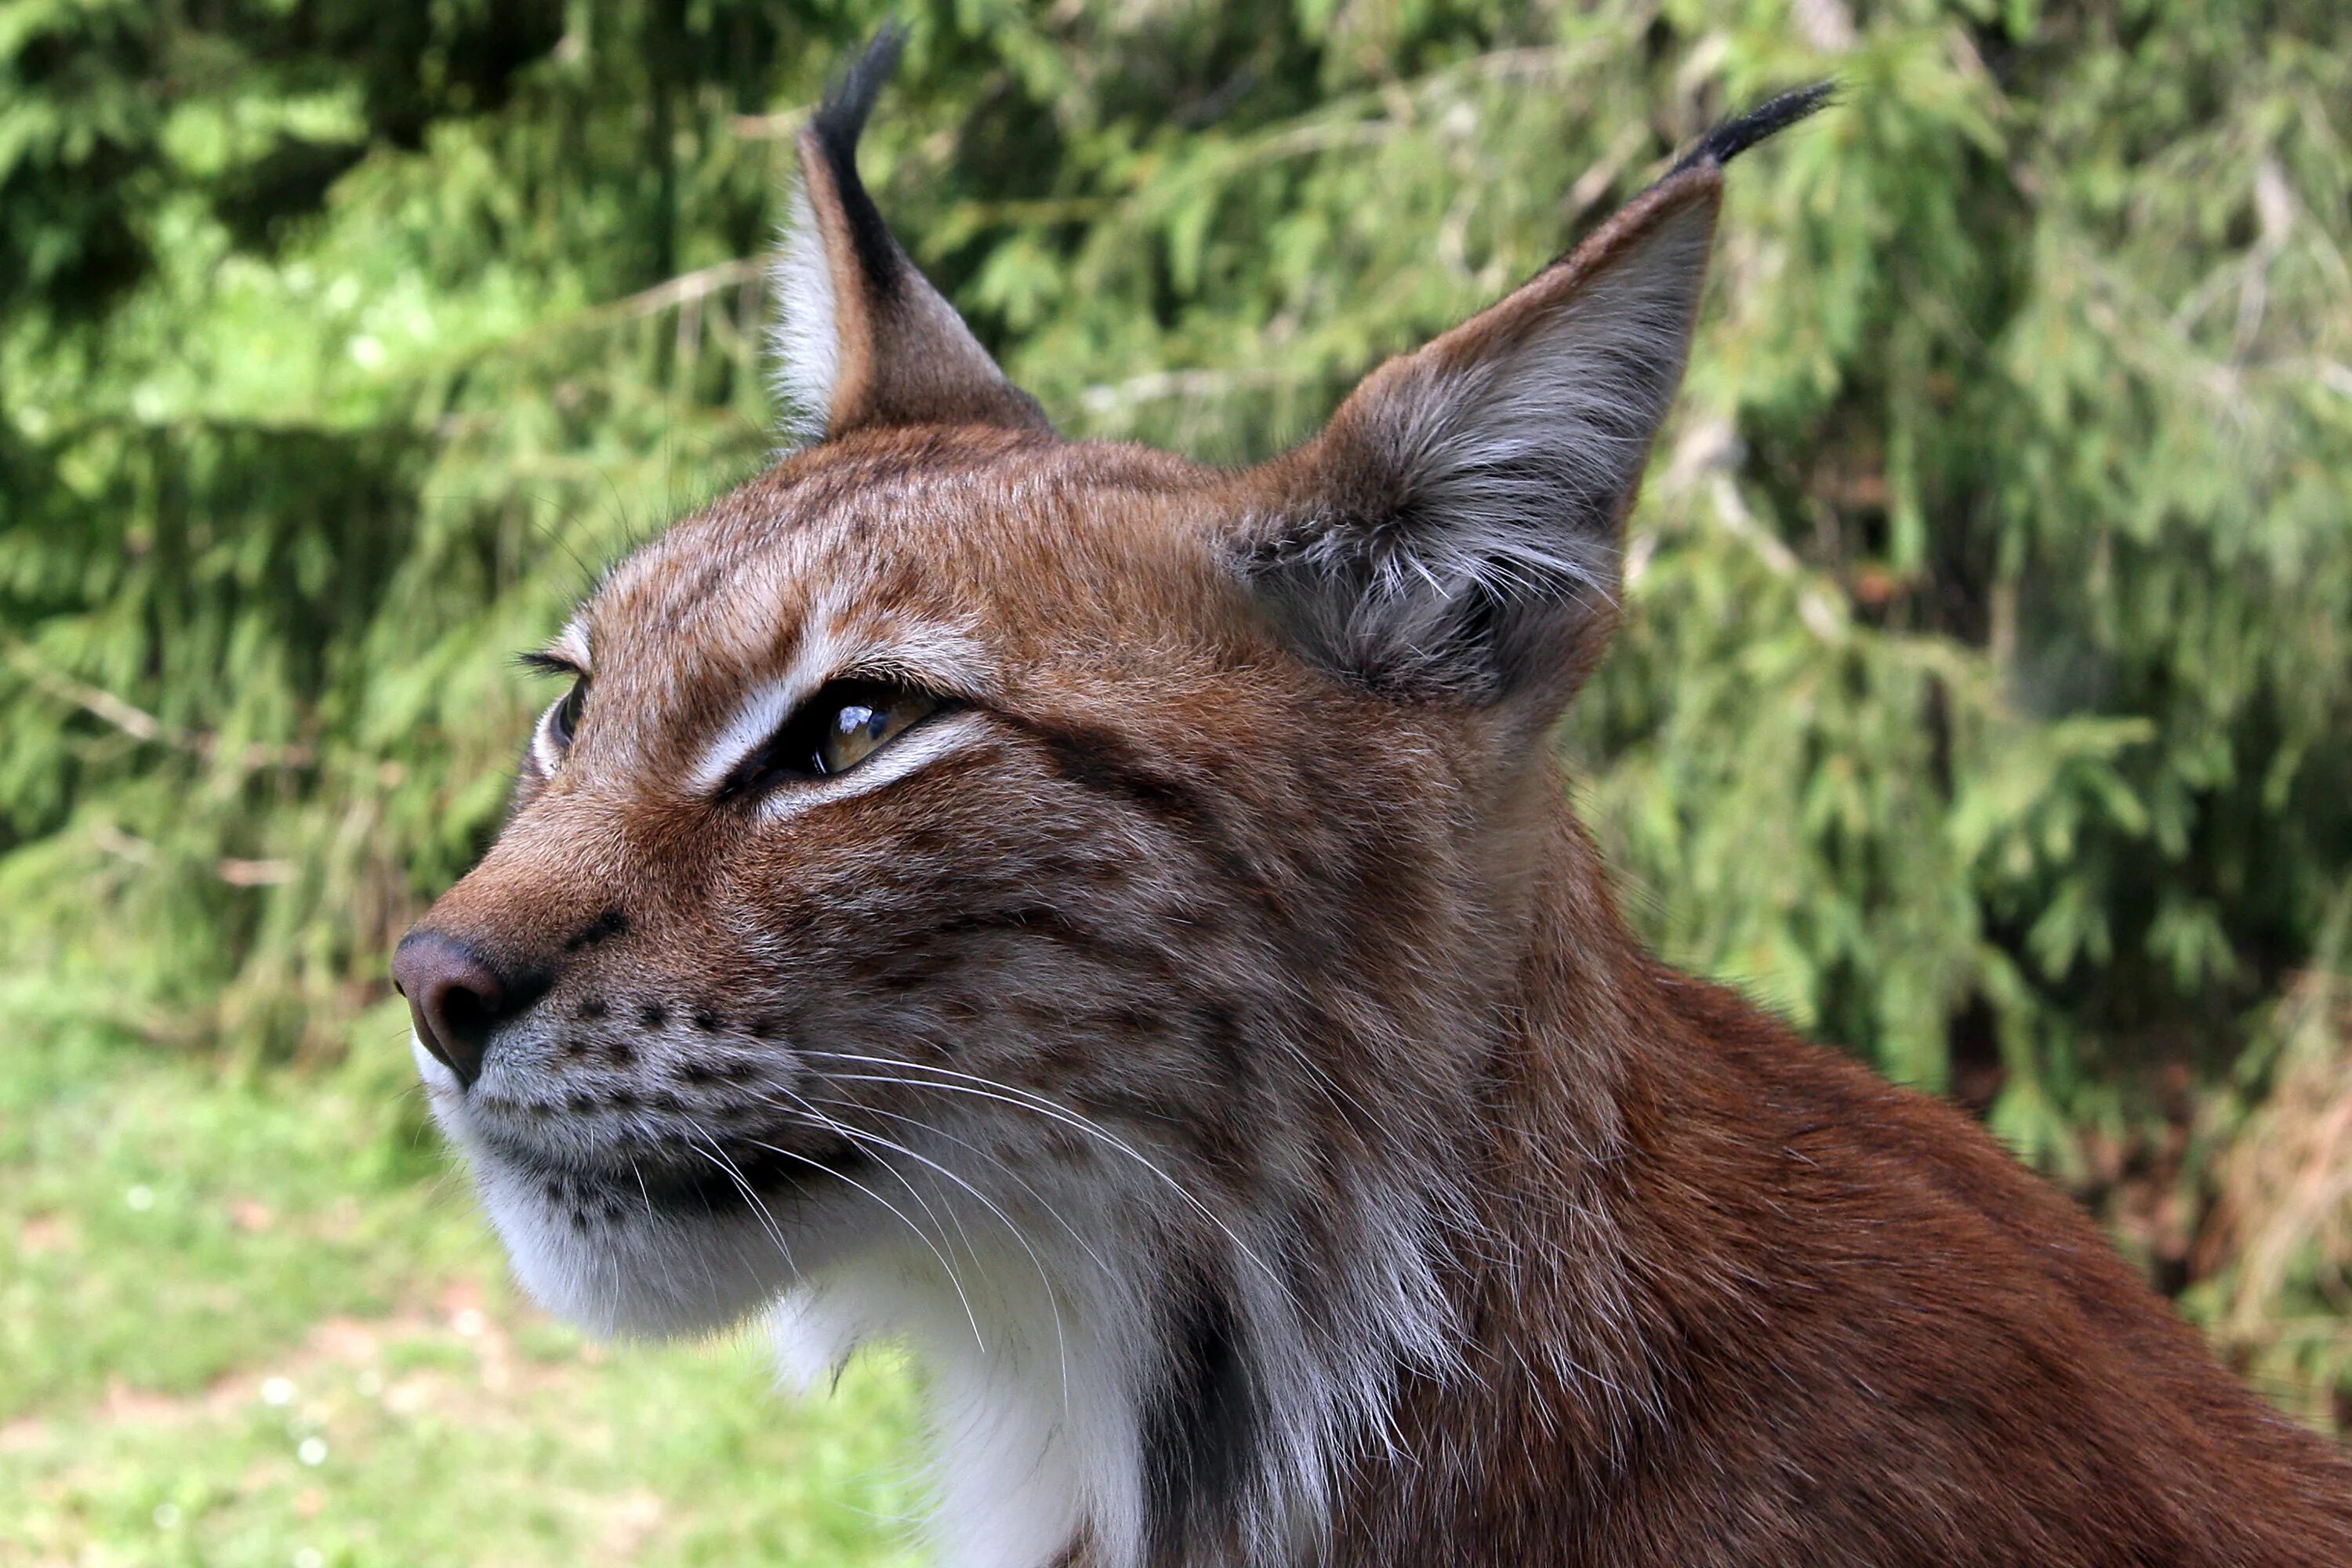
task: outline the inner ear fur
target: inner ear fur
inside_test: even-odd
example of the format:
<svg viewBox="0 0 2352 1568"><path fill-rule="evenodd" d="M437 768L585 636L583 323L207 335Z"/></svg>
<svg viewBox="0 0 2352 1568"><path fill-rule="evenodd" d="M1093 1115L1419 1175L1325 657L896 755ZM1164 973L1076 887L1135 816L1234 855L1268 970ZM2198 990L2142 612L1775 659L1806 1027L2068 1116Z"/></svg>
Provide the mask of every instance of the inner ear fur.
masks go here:
<svg viewBox="0 0 2352 1568"><path fill-rule="evenodd" d="M1596 659L1614 619L1619 536L1657 431L1684 374L1723 183L1718 163L1707 159L1671 174L1511 295L1415 353L1389 361L1367 377L1315 439L1256 473L1258 500L1236 546L1239 568L1303 654L1344 678L1394 695L1496 700L1531 691L1564 700Z"/></svg>
<svg viewBox="0 0 2352 1568"><path fill-rule="evenodd" d="M1237 570L1301 654L1343 679L1397 696L1514 703L1541 721L1557 712L1589 672L1615 622L1619 541L1656 435L1683 375L1706 274L1726 163L1830 101L1826 82L1783 94L1709 132L1666 174L1570 252L1494 307L1368 376L1315 440L1243 479L1243 520L1228 539Z"/></svg>
<svg viewBox="0 0 2352 1568"><path fill-rule="evenodd" d="M831 90L797 141L799 175L773 279L779 319L773 335L777 390L788 435L798 444L835 438L866 428L932 425L986 425L1043 432L1051 428L1036 401L1011 384L955 310L912 263L889 230L856 171L856 149L876 98L896 65L904 35L887 27Z"/></svg>

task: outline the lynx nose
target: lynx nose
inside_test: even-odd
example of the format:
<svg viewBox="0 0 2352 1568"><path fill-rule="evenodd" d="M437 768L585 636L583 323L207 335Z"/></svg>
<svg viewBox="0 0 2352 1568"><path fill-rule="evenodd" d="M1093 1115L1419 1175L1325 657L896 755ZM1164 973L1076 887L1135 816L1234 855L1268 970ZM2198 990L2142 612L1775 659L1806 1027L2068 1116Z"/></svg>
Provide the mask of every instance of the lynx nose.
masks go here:
<svg viewBox="0 0 2352 1568"><path fill-rule="evenodd" d="M502 1021L520 1007L495 971L470 945L436 931L411 931L397 947L392 966L395 985L410 1003L416 1037L468 1087L478 1078L489 1037Z"/></svg>

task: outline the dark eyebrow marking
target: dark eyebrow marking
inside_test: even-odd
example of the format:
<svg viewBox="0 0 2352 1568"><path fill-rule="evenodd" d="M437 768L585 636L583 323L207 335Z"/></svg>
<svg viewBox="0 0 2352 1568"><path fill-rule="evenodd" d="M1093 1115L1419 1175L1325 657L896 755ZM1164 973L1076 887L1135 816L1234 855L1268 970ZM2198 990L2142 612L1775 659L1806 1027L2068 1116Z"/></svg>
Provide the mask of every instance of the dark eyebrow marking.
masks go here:
<svg viewBox="0 0 2352 1568"><path fill-rule="evenodd" d="M1024 715L1003 714L1012 726L1042 746L1057 775L1074 784L1126 800L1158 817L1192 826L1209 815L1205 800L1189 781L1150 766L1124 739L1108 731L1086 725L1061 724Z"/></svg>

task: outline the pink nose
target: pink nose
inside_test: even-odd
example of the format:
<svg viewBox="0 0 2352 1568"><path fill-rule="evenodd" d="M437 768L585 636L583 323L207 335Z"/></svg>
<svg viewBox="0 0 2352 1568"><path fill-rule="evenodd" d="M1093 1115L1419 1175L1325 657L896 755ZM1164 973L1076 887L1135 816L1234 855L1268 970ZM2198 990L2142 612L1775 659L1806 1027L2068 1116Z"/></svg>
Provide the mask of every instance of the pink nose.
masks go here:
<svg viewBox="0 0 2352 1568"><path fill-rule="evenodd" d="M428 1050L469 1087L478 1077L490 1037L508 1014L509 991L490 966L468 944L438 931L413 930L396 949L392 966L395 984L410 1003L416 1036Z"/></svg>

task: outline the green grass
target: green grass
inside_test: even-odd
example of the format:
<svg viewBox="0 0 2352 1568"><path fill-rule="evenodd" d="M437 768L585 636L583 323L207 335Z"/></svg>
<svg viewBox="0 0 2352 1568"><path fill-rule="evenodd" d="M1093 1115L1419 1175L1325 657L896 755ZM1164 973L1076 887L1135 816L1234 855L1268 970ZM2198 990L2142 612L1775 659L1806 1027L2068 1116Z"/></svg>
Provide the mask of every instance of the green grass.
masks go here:
<svg viewBox="0 0 2352 1568"><path fill-rule="evenodd" d="M779 1394L756 1343L602 1348L548 1321L511 1291L497 1248L410 1091L397 1021L376 1015L346 1068L225 1083L213 1064L89 1044L0 1053L0 1568L72 1563L275 1568L427 1568L436 1564L785 1563L809 1568L914 1562L904 1521L919 1507L912 1383L902 1368L870 1359L853 1368L832 1398L802 1404Z"/></svg>

